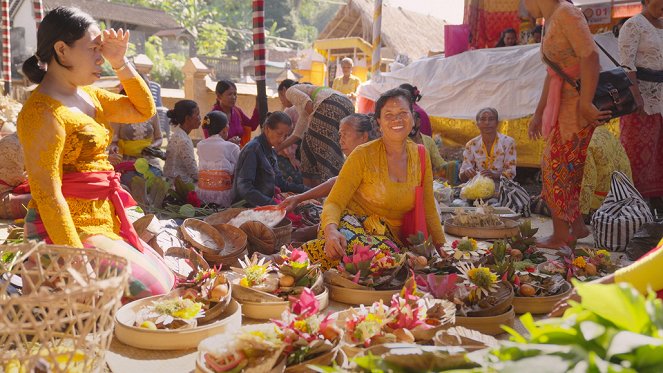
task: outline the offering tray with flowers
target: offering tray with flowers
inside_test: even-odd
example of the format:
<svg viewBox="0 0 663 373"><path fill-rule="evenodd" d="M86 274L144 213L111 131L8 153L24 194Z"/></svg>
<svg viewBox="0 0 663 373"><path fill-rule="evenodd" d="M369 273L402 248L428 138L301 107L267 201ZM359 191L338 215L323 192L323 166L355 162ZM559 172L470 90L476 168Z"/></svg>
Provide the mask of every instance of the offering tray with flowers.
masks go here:
<svg viewBox="0 0 663 373"><path fill-rule="evenodd" d="M280 317L266 324L246 326L239 331L209 338L200 344L197 362L197 371L208 372L238 372L273 371L277 369L290 373L309 372L308 364L331 365L339 355L339 346L343 332L336 325L335 320L329 314L325 316L319 314L320 304L311 290L307 288L300 295L289 299L290 306Z"/></svg>
<svg viewBox="0 0 663 373"><path fill-rule="evenodd" d="M537 273L534 262L543 259L543 255L531 246L523 252L513 247L527 247L517 244L526 242L520 237L515 237L508 242L501 240L495 242L491 248L487 261L489 266L500 278L511 283L514 288L513 308L516 313L545 314L551 312L555 304L561 299L570 293L572 286L559 274L552 275ZM525 228L521 227L521 231Z"/></svg>
<svg viewBox="0 0 663 373"><path fill-rule="evenodd" d="M357 308L352 308L336 313L336 320L337 326L344 331L343 340L350 354L356 354L360 349L381 344L397 342L410 343L422 343L431 341L436 332L453 325L455 316L456 308L454 304L446 300L435 299L430 295L419 292L414 279L410 278L399 294L395 294L387 304L380 299L369 306L362 305Z"/></svg>
<svg viewBox="0 0 663 373"><path fill-rule="evenodd" d="M204 324L205 313L203 309L204 303L187 298L185 292L179 289L169 294L146 298L129 303L119 309L115 316L116 323L115 334L119 341L131 346L151 350L175 350L191 348L195 348L201 340L221 332L237 329L242 322L241 307L237 302L231 299L223 311L213 320L207 320Z"/></svg>
<svg viewBox="0 0 663 373"><path fill-rule="evenodd" d="M512 286L507 282L498 280L497 274L486 267L481 266L475 267L472 263L462 262L456 265L461 275L455 274L440 275L432 274L416 276L416 282L421 291L432 295L436 299L444 299L456 304L456 325L464 326L491 335L499 334L503 331L498 325L503 324L513 325L515 316L512 306L514 294Z"/></svg>
<svg viewBox="0 0 663 373"><path fill-rule="evenodd" d="M576 278L581 281L590 281L613 273L619 266L614 262L610 252L603 249L595 249L588 247L581 247L576 249L566 248L558 250L558 259L552 259L538 265L539 272L546 274L562 274L569 282L572 278Z"/></svg>
<svg viewBox="0 0 663 373"><path fill-rule="evenodd" d="M300 294L306 289L311 289L324 309L328 305L329 299L328 292L323 283L323 277L318 265L312 264L305 251L291 248L282 250L281 257L283 263L276 265L264 258L259 259L257 254L240 262L243 268L233 268L234 273L232 283L233 297L243 305L244 316L256 319L265 319L278 318L288 307L288 300L290 296L296 296Z"/></svg>
<svg viewBox="0 0 663 373"><path fill-rule="evenodd" d="M375 248L368 245L355 244L352 255L344 255L336 269L331 269L325 272L324 277L325 284L329 287L331 299L341 303L357 305L362 304L369 304L379 300L386 302L390 300L393 294L397 293L404 283L405 277L404 265L406 261L406 255L394 250Z"/></svg>

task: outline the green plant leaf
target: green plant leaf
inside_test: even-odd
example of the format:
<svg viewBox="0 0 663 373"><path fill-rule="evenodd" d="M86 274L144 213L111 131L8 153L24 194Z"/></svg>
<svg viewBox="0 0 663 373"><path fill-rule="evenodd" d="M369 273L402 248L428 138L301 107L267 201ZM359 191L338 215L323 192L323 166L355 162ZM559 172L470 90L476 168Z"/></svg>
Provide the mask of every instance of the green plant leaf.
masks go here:
<svg viewBox="0 0 663 373"><path fill-rule="evenodd" d="M633 287L623 284L612 284L608 285L600 284L584 284L574 280L574 285L582 300L582 307L595 313L607 321L613 324L620 329L636 333L640 333L650 329L651 323L646 311L645 298L636 291Z"/></svg>
<svg viewBox="0 0 663 373"><path fill-rule="evenodd" d="M585 340L590 341L595 339L599 337L605 333L606 327L598 323L590 321L584 321L579 324L580 331Z"/></svg>
<svg viewBox="0 0 663 373"><path fill-rule="evenodd" d="M186 205L182 205L179 209L179 214L185 217L191 218L195 217L196 211L195 207L189 204L184 204Z"/></svg>

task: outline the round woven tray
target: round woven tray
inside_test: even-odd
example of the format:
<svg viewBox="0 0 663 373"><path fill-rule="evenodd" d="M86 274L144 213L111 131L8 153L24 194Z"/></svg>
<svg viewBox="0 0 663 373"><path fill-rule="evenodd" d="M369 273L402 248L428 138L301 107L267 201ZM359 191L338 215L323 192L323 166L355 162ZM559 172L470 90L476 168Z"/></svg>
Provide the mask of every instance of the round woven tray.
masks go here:
<svg viewBox="0 0 663 373"><path fill-rule="evenodd" d="M499 326L505 325L513 328L515 317L515 313L512 306L507 311L501 315L484 317L470 317L456 316L455 326L460 326L493 336L504 333L504 330Z"/></svg>
<svg viewBox="0 0 663 373"><path fill-rule="evenodd" d="M539 297L529 297L515 296L513 300L513 305L515 313L520 314L526 313L528 312L534 314L547 314L551 312L556 304L570 294L572 290L572 286L570 283L566 282L562 288L562 292L556 295Z"/></svg>
<svg viewBox="0 0 663 373"><path fill-rule="evenodd" d="M226 224L232 219L237 216L241 212L246 209L238 208L228 208L228 209L218 212L208 216L204 220L205 222L213 226L221 224Z"/></svg>
<svg viewBox="0 0 663 373"><path fill-rule="evenodd" d="M238 259L241 259L248 254L247 245L247 235L240 229L227 224L218 224L212 226L218 231L223 238L226 245L223 251L224 255L218 254L210 254L203 252L202 255L211 265L215 265L222 264L224 267L231 266L239 267L239 263Z"/></svg>
<svg viewBox="0 0 663 373"><path fill-rule="evenodd" d="M180 230L184 239L205 254L222 255L226 254L225 251L225 242L221 233L209 224L197 219L189 218L182 223Z"/></svg>
<svg viewBox="0 0 663 373"><path fill-rule="evenodd" d="M155 296L132 302L124 306L117 312L115 317L117 324L115 330L115 335L121 342L134 347L151 350L176 350L194 348L205 338L221 333L239 329L242 322L242 309L240 304L232 299L217 321L209 324L188 329L176 330L152 330L133 326L135 319L135 313L142 307L163 296Z"/></svg>
<svg viewBox="0 0 663 373"><path fill-rule="evenodd" d="M255 221L250 221L242 224L241 228L247 235L250 248L250 253L257 252L267 255L271 255L279 251L282 246L291 243L292 223L289 219L285 218L273 228L270 228L261 222Z"/></svg>
<svg viewBox="0 0 663 373"><path fill-rule="evenodd" d="M493 239L510 238L518 234L519 230L519 224L515 221L507 219L503 219L502 221L504 225L492 228L476 227L465 227L456 225L452 223L452 217L444 221L444 230L446 234L462 237L485 239Z"/></svg>
<svg viewBox="0 0 663 373"><path fill-rule="evenodd" d="M280 319L283 312L288 309L290 303L286 301L280 302L257 302L241 301L243 316L245 317L257 320L261 320ZM325 288L323 292L317 295L316 298L320 305L319 309L322 310L326 308L329 304L329 291Z"/></svg>
<svg viewBox="0 0 663 373"><path fill-rule="evenodd" d="M389 304L393 295L399 293L400 289L388 290L365 290L345 288L325 283L330 292L330 298L334 301L346 304L355 305L363 305L370 306L375 302L381 300L386 304Z"/></svg>

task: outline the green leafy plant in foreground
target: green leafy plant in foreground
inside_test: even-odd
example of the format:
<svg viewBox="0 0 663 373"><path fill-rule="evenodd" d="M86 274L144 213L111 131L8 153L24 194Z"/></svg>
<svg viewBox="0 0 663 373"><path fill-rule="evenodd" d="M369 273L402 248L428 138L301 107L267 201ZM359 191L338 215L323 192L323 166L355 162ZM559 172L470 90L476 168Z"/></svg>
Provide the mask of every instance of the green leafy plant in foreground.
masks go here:
<svg viewBox="0 0 663 373"><path fill-rule="evenodd" d="M500 347L491 351L483 350L467 356L484 367L504 372L528 371L535 368L540 372L638 372L642 373L663 371L663 304L652 292L645 298L632 287L626 284L600 285L575 282L578 294L582 297L581 303L574 302L561 318L553 318L535 321L530 314L522 315L521 320L530 337L525 337L511 328L503 327L512 337L510 342L502 343Z"/></svg>

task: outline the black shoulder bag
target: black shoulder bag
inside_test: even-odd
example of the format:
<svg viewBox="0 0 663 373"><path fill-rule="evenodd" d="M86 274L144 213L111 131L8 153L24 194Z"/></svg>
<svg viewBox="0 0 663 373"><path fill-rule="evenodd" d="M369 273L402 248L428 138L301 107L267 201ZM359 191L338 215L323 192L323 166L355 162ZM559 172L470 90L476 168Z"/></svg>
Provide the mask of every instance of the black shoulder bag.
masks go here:
<svg viewBox="0 0 663 373"><path fill-rule="evenodd" d="M637 108L635 98L631 90L632 82L622 67L599 43L595 41L597 45L615 65L616 67L609 70L603 71L599 74L599 78L594 97L593 103L600 111L611 110L612 119L635 112ZM580 80L574 80L562 71L560 67L548 59L542 51L542 60L549 66L561 77L580 93Z"/></svg>

